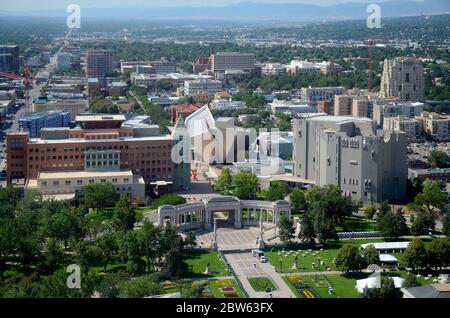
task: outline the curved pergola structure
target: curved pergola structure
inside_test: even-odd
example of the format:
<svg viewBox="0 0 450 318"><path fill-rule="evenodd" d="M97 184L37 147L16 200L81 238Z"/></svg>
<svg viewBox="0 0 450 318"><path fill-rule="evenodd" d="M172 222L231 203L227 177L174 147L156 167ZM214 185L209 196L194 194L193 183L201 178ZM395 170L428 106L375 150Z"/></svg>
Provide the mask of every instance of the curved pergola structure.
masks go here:
<svg viewBox="0 0 450 318"><path fill-rule="evenodd" d="M214 219L214 214L218 212L226 212L228 216L227 222L236 228L241 228L245 225L256 225L261 222L270 224L277 225L280 219L284 215L291 217L291 206L286 200L281 200L273 202L253 200L241 200L232 196L217 196L194 203L188 203L175 206L169 205L162 206L158 208L158 221L161 226L168 222L182 230L192 229L201 227L207 230L212 230Z"/></svg>

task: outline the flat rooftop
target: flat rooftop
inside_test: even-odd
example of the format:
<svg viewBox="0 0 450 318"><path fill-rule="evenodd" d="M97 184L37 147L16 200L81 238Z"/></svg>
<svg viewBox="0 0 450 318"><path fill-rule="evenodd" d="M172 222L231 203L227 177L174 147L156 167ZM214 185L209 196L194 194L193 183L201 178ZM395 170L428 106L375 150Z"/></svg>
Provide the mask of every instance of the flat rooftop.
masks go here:
<svg viewBox="0 0 450 318"><path fill-rule="evenodd" d="M132 141L167 141L172 140L170 135L162 135L158 136L136 137L120 137L116 139L98 139L90 140L82 138L55 139L48 139L34 138L30 139L30 144L44 144L75 143L93 143L93 142L97 143L106 142L104 143L110 142L125 141L123 142Z"/></svg>
<svg viewBox="0 0 450 318"><path fill-rule="evenodd" d="M100 115L86 115L76 116L76 121L79 122L87 122L106 121L125 121L126 119L124 115L120 115L114 114L103 115L99 114Z"/></svg>
<svg viewBox="0 0 450 318"><path fill-rule="evenodd" d="M78 178L111 177L133 177L133 174L131 170L127 170L123 171L77 171L55 172L39 172L38 179L44 180L59 179Z"/></svg>

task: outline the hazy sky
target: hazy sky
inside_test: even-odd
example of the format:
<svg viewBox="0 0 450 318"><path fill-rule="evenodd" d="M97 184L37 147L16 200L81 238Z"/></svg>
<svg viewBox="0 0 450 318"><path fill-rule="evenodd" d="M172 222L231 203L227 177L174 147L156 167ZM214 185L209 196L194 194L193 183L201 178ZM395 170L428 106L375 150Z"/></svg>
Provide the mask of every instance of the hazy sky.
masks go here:
<svg viewBox="0 0 450 318"><path fill-rule="evenodd" d="M101 7L113 8L114 7L160 7L188 5L193 6L201 6L224 5L242 2L286 3L308 3L322 5L330 5L338 3L351 2L360 2L373 3L387 1L385 0L0 0L0 11L4 10L11 11L31 11L38 10L61 9L65 9L70 3L79 4L82 8Z"/></svg>

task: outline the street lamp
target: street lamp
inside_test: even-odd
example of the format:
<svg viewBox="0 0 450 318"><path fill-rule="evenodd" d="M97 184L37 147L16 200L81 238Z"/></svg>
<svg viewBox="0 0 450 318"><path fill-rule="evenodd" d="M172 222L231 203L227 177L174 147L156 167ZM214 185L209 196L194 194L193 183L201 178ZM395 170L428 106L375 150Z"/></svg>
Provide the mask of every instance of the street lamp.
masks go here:
<svg viewBox="0 0 450 318"><path fill-rule="evenodd" d="M282 273L282 259L280 258L279 262L280 260L280 273Z"/></svg>

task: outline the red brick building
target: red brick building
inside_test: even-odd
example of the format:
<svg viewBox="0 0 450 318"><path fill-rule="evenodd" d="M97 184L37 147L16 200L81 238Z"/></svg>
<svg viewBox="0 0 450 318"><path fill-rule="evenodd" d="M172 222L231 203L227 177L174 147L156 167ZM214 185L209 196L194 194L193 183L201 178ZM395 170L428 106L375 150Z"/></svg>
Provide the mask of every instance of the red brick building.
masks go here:
<svg viewBox="0 0 450 318"><path fill-rule="evenodd" d="M175 123L180 115L181 115L185 118L187 117L199 109L201 108L198 105L194 104L181 104L179 105L175 105L170 108L171 114L171 119L173 123Z"/></svg>
<svg viewBox="0 0 450 318"><path fill-rule="evenodd" d="M174 166L171 156L173 141L171 135L161 135L157 126L122 128L118 125L120 115L114 115L114 118L96 115L94 116L83 116L77 120L81 126L75 129L64 128L60 129L49 129L41 131L41 138L29 138L28 133L12 133L7 135L7 179L9 184L14 179L23 179L36 178L40 172L84 171L91 163L90 159L95 158L96 168L105 169L113 165L120 165L120 169L129 169L135 174L142 175L147 186L162 180L171 183L174 179ZM90 158L85 158L88 152Z"/></svg>

